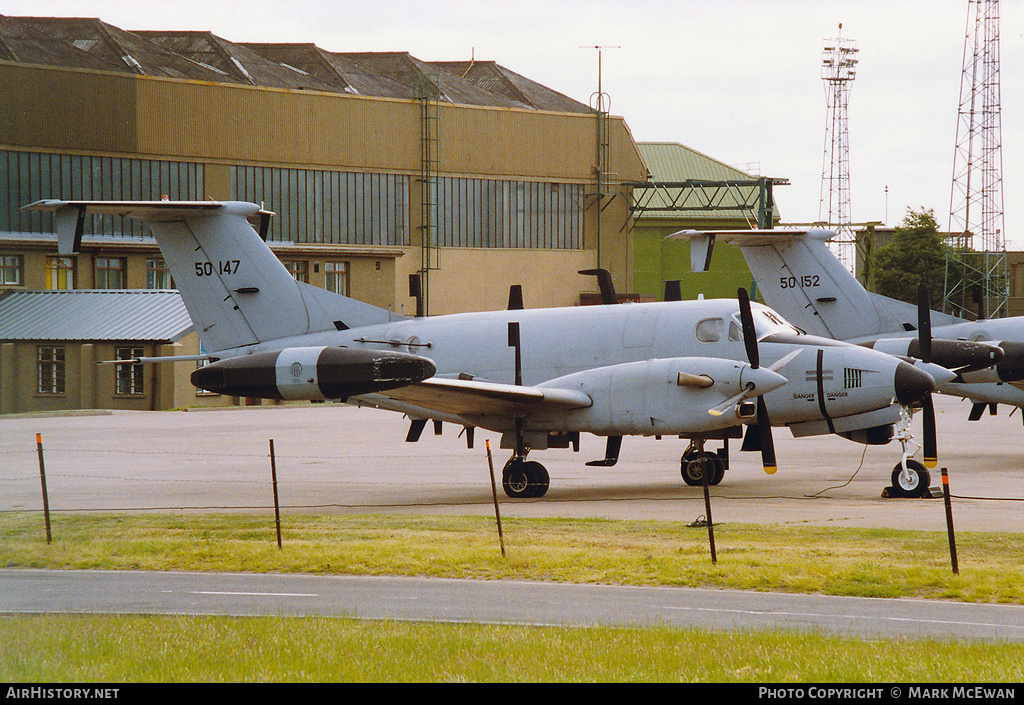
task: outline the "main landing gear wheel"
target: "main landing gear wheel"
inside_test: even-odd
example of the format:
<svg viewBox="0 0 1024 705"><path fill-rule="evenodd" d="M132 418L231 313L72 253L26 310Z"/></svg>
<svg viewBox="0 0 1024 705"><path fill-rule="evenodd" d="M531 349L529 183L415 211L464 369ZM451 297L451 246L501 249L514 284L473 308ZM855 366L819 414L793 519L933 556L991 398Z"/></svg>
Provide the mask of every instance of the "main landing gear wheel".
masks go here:
<svg viewBox="0 0 1024 705"><path fill-rule="evenodd" d="M538 498L543 496L549 488L550 480L548 472L544 466L540 463L519 458L511 458L505 466L502 475L502 485L506 495L512 498Z"/></svg>
<svg viewBox="0 0 1024 705"><path fill-rule="evenodd" d="M718 485L724 477L725 471L725 460L716 454L705 452L688 452L681 457L681 475L685 483L690 486L702 486L705 468L708 468L708 485Z"/></svg>
<svg viewBox="0 0 1024 705"><path fill-rule="evenodd" d="M920 498L928 492L930 485L930 475L927 469L917 460L907 459L905 468L902 462L895 466L892 473L892 486L899 496L907 498Z"/></svg>

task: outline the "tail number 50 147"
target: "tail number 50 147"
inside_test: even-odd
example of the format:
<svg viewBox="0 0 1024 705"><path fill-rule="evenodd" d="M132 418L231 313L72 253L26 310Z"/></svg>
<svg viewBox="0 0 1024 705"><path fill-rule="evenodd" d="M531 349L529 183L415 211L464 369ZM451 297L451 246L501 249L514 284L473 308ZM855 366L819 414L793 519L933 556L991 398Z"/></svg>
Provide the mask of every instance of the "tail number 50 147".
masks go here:
<svg viewBox="0 0 1024 705"><path fill-rule="evenodd" d="M202 277L206 276L236 274L241 260L226 260L218 262L194 262L196 276Z"/></svg>

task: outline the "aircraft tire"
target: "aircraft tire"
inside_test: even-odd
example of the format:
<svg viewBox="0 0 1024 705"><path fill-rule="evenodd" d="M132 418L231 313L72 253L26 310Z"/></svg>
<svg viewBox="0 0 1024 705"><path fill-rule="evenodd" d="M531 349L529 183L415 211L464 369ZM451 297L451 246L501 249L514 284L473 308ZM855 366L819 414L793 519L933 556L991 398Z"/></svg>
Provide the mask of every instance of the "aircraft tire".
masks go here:
<svg viewBox="0 0 1024 705"><path fill-rule="evenodd" d="M724 477L725 471L725 464L723 459L716 454L704 453L702 458L699 454L685 455L681 458L681 475L685 483L690 486L703 486L703 474L705 466L709 468L709 473L708 477L710 485L718 485Z"/></svg>
<svg viewBox="0 0 1024 705"><path fill-rule="evenodd" d="M522 459L512 458L504 467L502 475L502 487L507 496L516 499L535 498L543 496L549 488L550 480L548 472L542 464L532 461L526 461Z"/></svg>
<svg viewBox="0 0 1024 705"><path fill-rule="evenodd" d="M525 464L525 470L533 488L530 496L536 498L544 496L549 488L550 484L550 479L549 474L545 467L538 462L530 461Z"/></svg>
<svg viewBox="0 0 1024 705"><path fill-rule="evenodd" d="M919 498L925 495L930 486L930 475L928 471L918 460L908 459L906 463L907 467L905 472L901 462L894 467L891 478L892 486L898 496L908 498Z"/></svg>

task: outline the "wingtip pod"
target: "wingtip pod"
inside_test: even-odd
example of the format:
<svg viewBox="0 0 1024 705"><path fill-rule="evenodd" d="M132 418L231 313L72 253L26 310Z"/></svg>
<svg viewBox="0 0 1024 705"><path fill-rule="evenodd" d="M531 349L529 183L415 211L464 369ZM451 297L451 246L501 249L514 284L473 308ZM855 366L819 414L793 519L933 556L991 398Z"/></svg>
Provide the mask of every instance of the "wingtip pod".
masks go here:
<svg viewBox="0 0 1024 705"><path fill-rule="evenodd" d="M294 348L224 359L196 370L190 378L196 387L218 393L245 397L292 400L314 400L339 399L411 385L433 376L436 370L432 360L402 353L334 347Z"/></svg>

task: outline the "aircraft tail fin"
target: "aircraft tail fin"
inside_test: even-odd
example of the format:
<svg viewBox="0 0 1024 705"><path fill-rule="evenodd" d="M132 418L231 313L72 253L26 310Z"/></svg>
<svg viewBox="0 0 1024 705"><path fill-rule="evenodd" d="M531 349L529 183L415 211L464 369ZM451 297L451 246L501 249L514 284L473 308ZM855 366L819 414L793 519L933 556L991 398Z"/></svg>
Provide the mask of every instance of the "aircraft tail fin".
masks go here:
<svg viewBox="0 0 1024 705"><path fill-rule="evenodd" d="M76 253L81 243L82 226L86 213L124 215L145 221L152 230L207 353L314 332L352 328L400 319L388 311L296 281L252 226L251 218L264 230L271 214L253 203L157 201L120 202L47 200L31 204L26 209L54 212L60 253Z"/></svg>
<svg viewBox="0 0 1024 705"><path fill-rule="evenodd" d="M828 240L835 236L835 232L822 229L793 230L785 229L741 230L706 232L683 231L669 236L674 239L690 240L692 250L695 239L713 237L720 241L739 247L766 303L779 312L793 324L813 334L844 340L869 336L891 331L905 331L902 325L874 301L853 275L828 248Z"/></svg>

